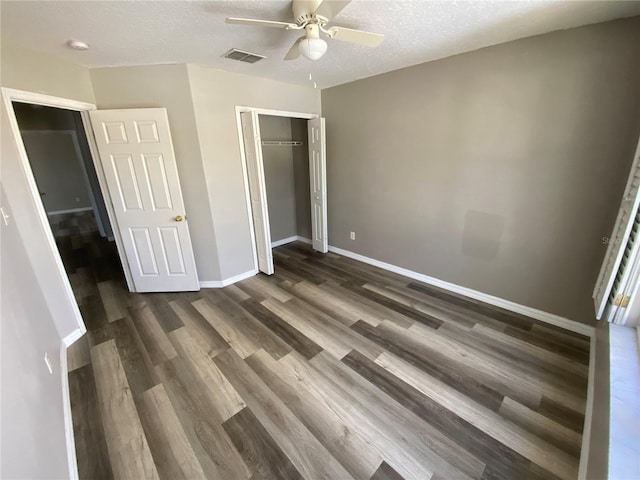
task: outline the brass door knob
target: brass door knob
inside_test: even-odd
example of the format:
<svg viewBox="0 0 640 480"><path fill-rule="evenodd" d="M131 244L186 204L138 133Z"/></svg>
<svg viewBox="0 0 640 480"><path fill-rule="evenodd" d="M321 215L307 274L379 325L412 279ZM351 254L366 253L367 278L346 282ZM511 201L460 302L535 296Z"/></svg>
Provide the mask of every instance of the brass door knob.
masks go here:
<svg viewBox="0 0 640 480"><path fill-rule="evenodd" d="M177 222L180 222L184 220L183 216L179 215L178 215L173 219Z"/></svg>

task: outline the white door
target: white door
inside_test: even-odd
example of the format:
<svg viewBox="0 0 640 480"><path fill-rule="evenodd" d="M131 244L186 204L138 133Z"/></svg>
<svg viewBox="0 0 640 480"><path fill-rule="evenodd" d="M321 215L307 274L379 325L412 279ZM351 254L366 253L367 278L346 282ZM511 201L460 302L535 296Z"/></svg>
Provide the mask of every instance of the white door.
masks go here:
<svg viewBox="0 0 640 480"><path fill-rule="evenodd" d="M320 117L308 121L309 160L310 176L311 211L312 233L312 245L313 249L323 253L328 252L327 213L326 172L325 119Z"/></svg>
<svg viewBox="0 0 640 480"><path fill-rule="evenodd" d="M149 108L143 109L91 111L90 116L97 147L125 256L131 272L134 290L138 292L189 291L200 290L170 132L166 108Z"/></svg>
<svg viewBox="0 0 640 480"><path fill-rule="evenodd" d="M258 267L261 272L270 275L274 273L273 257L272 252L267 199L258 116L257 112L242 112L241 117L245 154L247 169L251 207L256 243Z"/></svg>

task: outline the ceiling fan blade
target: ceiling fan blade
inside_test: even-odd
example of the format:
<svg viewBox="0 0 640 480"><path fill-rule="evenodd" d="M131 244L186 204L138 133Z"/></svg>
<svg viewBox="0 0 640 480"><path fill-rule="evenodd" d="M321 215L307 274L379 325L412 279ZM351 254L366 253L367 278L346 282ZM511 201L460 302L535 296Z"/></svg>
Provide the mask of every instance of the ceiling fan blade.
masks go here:
<svg viewBox="0 0 640 480"><path fill-rule="evenodd" d="M330 21L331 20L342 11L345 7L351 3L351 0L324 0L318 7L314 13L315 15L319 15L326 18Z"/></svg>
<svg viewBox="0 0 640 480"><path fill-rule="evenodd" d="M384 34L379 34L337 26L328 28L329 36L334 39L347 42L354 43L371 47L376 47L380 45L384 39Z"/></svg>
<svg viewBox="0 0 640 480"><path fill-rule="evenodd" d="M285 61L297 59L300 55L299 46L300 42L307 37L303 36L302 36L295 41L293 45L287 53L284 58Z"/></svg>
<svg viewBox="0 0 640 480"><path fill-rule="evenodd" d="M288 29L296 29L300 28L296 24L284 22L263 20L228 17L225 22L228 24L234 24L252 26L258 26L279 28Z"/></svg>

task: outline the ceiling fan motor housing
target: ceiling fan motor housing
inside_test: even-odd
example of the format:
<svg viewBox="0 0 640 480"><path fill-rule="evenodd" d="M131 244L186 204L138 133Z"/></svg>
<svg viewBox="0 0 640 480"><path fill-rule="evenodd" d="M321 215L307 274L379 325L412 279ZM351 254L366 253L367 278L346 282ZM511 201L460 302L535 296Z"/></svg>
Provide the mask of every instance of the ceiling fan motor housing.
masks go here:
<svg viewBox="0 0 640 480"><path fill-rule="evenodd" d="M313 12L315 12L318 8L322 2L322 0L293 0L292 7L293 13L295 20L298 25L304 25L309 22L317 20Z"/></svg>

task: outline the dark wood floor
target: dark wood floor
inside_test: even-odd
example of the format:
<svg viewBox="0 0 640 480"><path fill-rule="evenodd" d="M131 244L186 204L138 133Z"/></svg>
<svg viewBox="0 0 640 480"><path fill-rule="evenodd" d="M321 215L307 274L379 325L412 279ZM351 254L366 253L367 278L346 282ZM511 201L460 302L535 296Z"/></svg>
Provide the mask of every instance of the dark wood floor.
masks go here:
<svg viewBox="0 0 640 480"><path fill-rule="evenodd" d="M113 246L87 234L58 239L89 332L69 352L71 400L80 478L341 479L462 479L577 478L587 384L590 339L445 292L334 254L319 255L300 242L275 249L276 274L270 277L260 275L223 289L173 294L131 294L126 291Z"/></svg>

